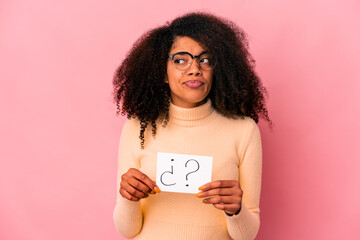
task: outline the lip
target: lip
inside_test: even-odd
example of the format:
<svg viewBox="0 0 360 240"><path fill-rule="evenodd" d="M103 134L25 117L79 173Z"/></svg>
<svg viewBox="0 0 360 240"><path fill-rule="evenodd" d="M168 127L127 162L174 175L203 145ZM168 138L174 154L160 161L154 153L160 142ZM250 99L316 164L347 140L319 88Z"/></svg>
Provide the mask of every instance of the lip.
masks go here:
<svg viewBox="0 0 360 240"><path fill-rule="evenodd" d="M184 84L189 87L192 88L198 88L202 86L203 84L204 86L204 82L203 82L199 80L189 80L184 83Z"/></svg>

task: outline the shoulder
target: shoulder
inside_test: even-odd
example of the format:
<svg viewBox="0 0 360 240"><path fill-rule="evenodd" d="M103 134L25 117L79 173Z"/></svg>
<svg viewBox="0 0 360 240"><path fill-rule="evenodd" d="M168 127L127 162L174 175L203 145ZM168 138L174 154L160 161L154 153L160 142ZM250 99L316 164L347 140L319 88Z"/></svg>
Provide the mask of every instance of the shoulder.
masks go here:
<svg viewBox="0 0 360 240"><path fill-rule="evenodd" d="M237 126L239 130L243 132L247 139L248 140L249 140L255 136L260 135L260 131L258 126L257 124L252 118L248 117L242 117L244 118L239 118L235 120L237 122L236 126Z"/></svg>
<svg viewBox="0 0 360 240"><path fill-rule="evenodd" d="M140 121L139 120L135 118L130 118L132 119L126 119L124 125L123 123L122 131L127 131L132 130L130 131L137 129L139 129L140 125Z"/></svg>
<svg viewBox="0 0 360 240"><path fill-rule="evenodd" d="M233 138L237 143L244 144L254 140L254 138L260 138L260 132L259 128L257 124L252 118L248 117L246 117L228 118L219 114L221 116L218 116L217 121L215 124L217 129L228 136L229 137Z"/></svg>
<svg viewBox="0 0 360 240"><path fill-rule="evenodd" d="M254 129L258 129L258 127L256 123L252 118L248 117L243 117L229 118L222 115L218 113L215 113L219 115L218 117L218 121L220 121L222 125L223 125L228 128L235 130L237 129L243 132L244 131L254 131Z"/></svg>
<svg viewBox="0 0 360 240"><path fill-rule="evenodd" d="M140 121L136 119L126 119L125 122L122 127L121 134L121 138L127 138L127 139L136 137L139 135L140 127Z"/></svg>
<svg viewBox="0 0 360 240"><path fill-rule="evenodd" d="M253 134L257 132L259 132L259 128L257 124L253 119L249 117L245 117L243 120L243 123L248 131L249 134Z"/></svg>
<svg viewBox="0 0 360 240"><path fill-rule="evenodd" d="M133 152L135 148L136 149L140 148L140 142L139 138L140 130L140 122L136 119L126 119L124 125L123 123L122 129L120 134L119 147L119 152L128 152L131 148L131 152Z"/></svg>
<svg viewBox="0 0 360 240"><path fill-rule="evenodd" d="M236 125L238 129L242 132L243 132L244 136L246 136L246 140L248 141L252 139L254 136L259 138L260 134L259 128L257 124L252 118L248 117L245 117L243 118L236 119L237 124Z"/></svg>

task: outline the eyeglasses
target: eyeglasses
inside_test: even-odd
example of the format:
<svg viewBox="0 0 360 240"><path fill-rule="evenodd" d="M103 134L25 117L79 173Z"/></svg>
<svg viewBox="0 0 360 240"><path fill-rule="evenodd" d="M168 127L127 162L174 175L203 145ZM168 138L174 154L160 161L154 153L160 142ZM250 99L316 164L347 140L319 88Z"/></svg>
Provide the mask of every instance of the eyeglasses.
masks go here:
<svg viewBox="0 0 360 240"><path fill-rule="evenodd" d="M170 54L169 57L173 64L177 69L182 70L187 70L192 64L194 58L197 58L198 60L199 67L203 70L208 71L213 69L215 65L215 64L209 56L208 52L203 52L196 56L193 55L187 52L176 52L178 53Z"/></svg>

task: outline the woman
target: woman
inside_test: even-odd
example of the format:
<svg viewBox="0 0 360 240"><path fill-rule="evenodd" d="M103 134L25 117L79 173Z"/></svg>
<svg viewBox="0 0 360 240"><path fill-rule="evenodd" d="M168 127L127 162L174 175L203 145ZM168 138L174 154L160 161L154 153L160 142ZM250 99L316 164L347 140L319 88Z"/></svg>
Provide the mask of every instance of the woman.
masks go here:
<svg viewBox="0 0 360 240"><path fill-rule="evenodd" d="M119 112L128 116L128 120L123 127L119 149L118 183L119 189L114 215L114 220L117 230L125 237L139 239L254 239L259 229L259 204L261 177L261 142L259 130L256 124L261 116L269 121L264 98L265 90L254 70L253 61L247 49L247 43L244 32L231 22L206 13L191 13L175 19L171 23L147 32L136 42L126 58L116 72L113 82L115 99ZM161 192L155 183L157 158L158 152L213 156L211 182L200 187L196 195L183 193Z"/></svg>

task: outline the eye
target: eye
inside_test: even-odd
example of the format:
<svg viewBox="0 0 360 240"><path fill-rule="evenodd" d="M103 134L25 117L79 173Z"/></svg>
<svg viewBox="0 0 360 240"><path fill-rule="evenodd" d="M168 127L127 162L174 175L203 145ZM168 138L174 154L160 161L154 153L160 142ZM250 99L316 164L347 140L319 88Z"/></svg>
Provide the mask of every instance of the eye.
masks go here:
<svg viewBox="0 0 360 240"><path fill-rule="evenodd" d="M201 60L200 58L200 63L201 63L205 64L210 65L210 61L209 58L202 58Z"/></svg>
<svg viewBox="0 0 360 240"><path fill-rule="evenodd" d="M184 64L186 62L185 59L178 58L173 60L175 64Z"/></svg>
<svg viewBox="0 0 360 240"><path fill-rule="evenodd" d="M184 65L188 64L188 63L191 59L189 58L191 57L185 54L178 54L176 55L175 55L173 59L173 63L176 65Z"/></svg>

